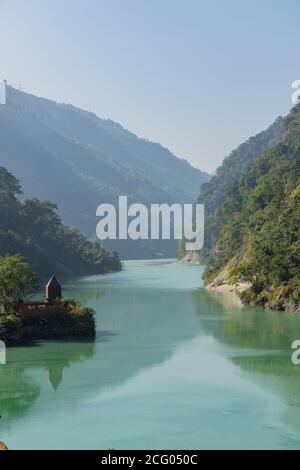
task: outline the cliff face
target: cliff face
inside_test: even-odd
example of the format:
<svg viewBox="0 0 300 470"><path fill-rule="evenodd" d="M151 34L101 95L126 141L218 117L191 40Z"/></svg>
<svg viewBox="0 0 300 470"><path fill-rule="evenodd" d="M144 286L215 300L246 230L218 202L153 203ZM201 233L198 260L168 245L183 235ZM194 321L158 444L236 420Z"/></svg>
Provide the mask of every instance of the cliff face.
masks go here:
<svg viewBox="0 0 300 470"><path fill-rule="evenodd" d="M200 264L199 255L200 254L196 251L192 250L188 251L186 251L184 255L181 257L180 262L184 264L187 264L196 265Z"/></svg>
<svg viewBox="0 0 300 470"><path fill-rule="evenodd" d="M207 288L227 289L237 292L244 303L262 306L266 308L300 312L300 147L300 104L295 106L285 119L286 133L283 141L262 154L249 168L227 195L216 215L219 228L215 234L215 242L210 250L205 275Z"/></svg>
<svg viewBox="0 0 300 470"><path fill-rule="evenodd" d="M233 283L230 278L230 274L232 270L238 266L241 262L247 259L248 250L248 246L245 245L239 249L233 258L231 258L221 270L214 276L212 280L206 282L205 288L212 290L217 290L221 292L229 291L239 295L251 287L251 284L248 282L237 282Z"/></svg>

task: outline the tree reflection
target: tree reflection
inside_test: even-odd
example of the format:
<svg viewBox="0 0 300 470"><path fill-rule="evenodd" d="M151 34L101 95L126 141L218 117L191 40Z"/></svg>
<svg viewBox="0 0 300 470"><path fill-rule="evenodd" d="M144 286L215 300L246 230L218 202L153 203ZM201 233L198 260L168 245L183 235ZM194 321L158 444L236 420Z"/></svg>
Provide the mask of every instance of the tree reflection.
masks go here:
<svg viewBox="0 0 300 470"><path fill-rule="evenodd" d="M7 418L15 418L20 417L26 413L38 397L41 391L41 387L34 377L30 372L35 369L44 369L47 375L48 381L52 389L56 391L62 383L64 375L64 369L74 363L82 362L93 356L95 346L94 342L88 341L79 341L75 342L55 342L37 343L35 346L10 348L7 353L8 363L0 367L0 413L2 417L0 424L4 422Z"/></svg>
<svg viewBox="0 0 300 470"><path fill-rule="evenodd" d="M299 380L300 366L293 365L291 361L292 350L291 345L295 339L300 339L300 318L299 314L277 311L269 311L261 309L234 306L230 301L229 297L216 294L212 292L198 292L193 295L198 314L198 318L204 331L213 336L220 342L232 348L226 353L230 360L244 371L251 373L255 381L277 392L287 405L298 408L300 407L300 384ZM300 429L300 414L293 424ZM205 300L206 310L203 306L203 297Z"/></svg>

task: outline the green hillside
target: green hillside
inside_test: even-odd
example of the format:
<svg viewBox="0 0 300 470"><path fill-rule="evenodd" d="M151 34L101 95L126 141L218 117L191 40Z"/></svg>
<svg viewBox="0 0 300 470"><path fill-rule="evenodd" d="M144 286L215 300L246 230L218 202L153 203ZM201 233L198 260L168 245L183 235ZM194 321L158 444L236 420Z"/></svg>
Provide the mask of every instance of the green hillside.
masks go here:
<svg viewBox="0 0 300 470"><path fill-rule="evenodd" d="M217 239L218 233L220 226L220 220L217 214L218 209L223 205L225 197L235 184L242 176L250 165L268 149L272 148L276 144L284 140L285 128L284 120L279 116L274 123L268 128L260 133L250 138L244 143L230 153L223 161L210 181L202 185L199 197L197 202L205 204L205 246L201 253L201 257L204 261L208 257L213 246Z"/></svg>
<svg viewBox="0 0 300 470"><path fill-rule="evenodd" d="M41 280L47 279L54 273L62 279L85 275L105 273L122 269L117 253L108 252L100 247L98 243L89 242L78 230L70 228L62 223L56 212L56 206L49 201L41 201L34 199L20 200L21 188L18 180L4 168L0 166L0 255L9 255L20 254L27 259L32 269Z"/></svg>
<svg viewBox="0 0 300 470"><path fill-rule="evenodd" d="M300 105L296 105L284 120L286 131L284 140L267 151L248 168L245 174L231 190L216 215L220 229L212 250L206 274L207 278L211 279L244 247L245 255L232 269L230 275L232 282L249 282L252 286L242 294L242 300L272 308L298 311L300 302Z"/></svg>

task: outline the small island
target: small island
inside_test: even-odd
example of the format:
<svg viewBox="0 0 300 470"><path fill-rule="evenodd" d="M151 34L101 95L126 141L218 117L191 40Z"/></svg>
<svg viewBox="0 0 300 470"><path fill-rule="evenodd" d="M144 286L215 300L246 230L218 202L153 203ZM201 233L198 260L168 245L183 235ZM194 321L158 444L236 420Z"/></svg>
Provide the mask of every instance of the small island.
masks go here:
<svg viewBox="0 0 300 470"><path fill-rule="evenodd" d="M54 274L45 285L45 297L41 300L24 300L32 295L37 289L37 279L31 271L25 259L20 255L0 257L0 300L1 306L0 329L0 339L8 345L16 345L30 340L51 339L95 338L95 319L93 310L82 305L76 300L63 298L61 286Z"/></svg>

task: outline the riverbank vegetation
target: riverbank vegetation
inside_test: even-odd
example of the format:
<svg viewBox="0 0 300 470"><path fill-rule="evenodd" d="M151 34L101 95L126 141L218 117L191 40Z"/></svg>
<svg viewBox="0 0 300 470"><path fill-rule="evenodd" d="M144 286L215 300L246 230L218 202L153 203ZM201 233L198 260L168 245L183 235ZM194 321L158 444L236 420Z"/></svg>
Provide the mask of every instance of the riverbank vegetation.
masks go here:
<svg viewBox="0 0 300 470"><path fill-rule="evenodd" d="M86 275L99 274L121 270L121 262L116 252L109 252L102 248L99 243L87 240L85 236L78 231L63 224L56 211L56 205L49 201L41 201L37 199L25 200L19 199L22 193L20 184L17 178L10 173L4 168L0 166L0 255L12 255L19 254L25 257L36 276L43 280L47 279L54 273L62 279Z"/></svg>
<svg viewBox="0 0 300 470"><path fill-rule="evenodd" d="M246 172L250 165L254 163L264 152L273 147L284 140L286 131L285 121L282 117L278 117L273 124L263 131L249 139L234 150L226 157L209 182L202 184L199 197L197 202L204 204L205 212L205 243L203 248L199 253L201 261L206 263L210 256L214 246L218 239L218 235L220 230L221 220L218 212L223 205L226 197L232 189L239 181Z"/></svg>
<svg viewBox="0 0 300 470"><path fill-rule="evenodd" d="M300 104L295 106L284 121L286 132L284 140L262 154L255 162L251 164L240 179L227 194L223 203L214 216L217 221L214 234L214 240L207 259L206 279L211 282L241 250L245 253L229 271L228 280L233 283L241 282L250 283L250 287L240 295L244 302L263 306L268 308L300 311Z"/></svg>

